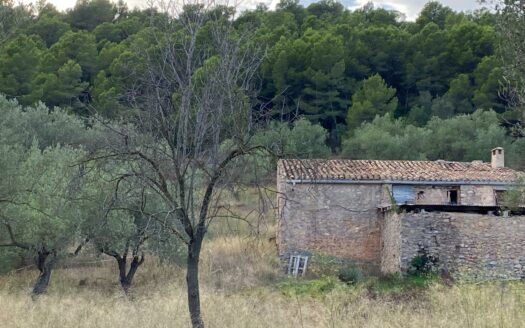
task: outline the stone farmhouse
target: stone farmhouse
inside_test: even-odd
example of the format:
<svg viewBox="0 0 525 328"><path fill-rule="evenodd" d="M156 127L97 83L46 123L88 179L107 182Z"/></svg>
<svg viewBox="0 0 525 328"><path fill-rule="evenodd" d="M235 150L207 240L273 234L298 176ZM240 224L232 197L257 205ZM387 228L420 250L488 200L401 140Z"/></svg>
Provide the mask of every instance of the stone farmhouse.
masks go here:
<svg viewBox="0 0 525 328"><path fill-rule="evenodd" d="M496 148L492 150L492 163L474 162L361 160L307 160L285 159L278 162L277 182L278 196L278 220L277 242L281 259L287 264L289 273L297 275L305 273L309 258L318 254L328 255L357 266L370 273L383 273L406 272L409 268L411 260L423 251L436 258L439 270L446 270L454 276L472 279L500 278L517 279L525 277L525 217L511 215L501 209L502 195L514 184L521 173L504 166L504 149Z"/></svg>

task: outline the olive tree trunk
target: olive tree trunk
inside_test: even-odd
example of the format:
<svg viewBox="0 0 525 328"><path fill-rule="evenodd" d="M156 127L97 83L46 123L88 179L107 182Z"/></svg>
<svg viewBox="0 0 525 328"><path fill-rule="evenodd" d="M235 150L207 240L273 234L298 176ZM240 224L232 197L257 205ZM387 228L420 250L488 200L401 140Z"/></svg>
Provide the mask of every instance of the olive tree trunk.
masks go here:
<svg viewBox="0 0 525 328"><path fill-rule="evenodd" d="M138 269L143 262L145 258L144 254L141 256L134 254L128 270L127 267L127 254L121 255L115 252L109 251L102 251L106 254L114 257L117 263L119 272L119 281L124 292L127 294L133 282L134 277Z"/></svg>
<svg viewBox="0 0 525 328"><path fill-rule="evenodd" d="M40 273L34 286L32 292L33 295L36 296L46 293L48 287L55 261L54 256L51 252L44 250L37 252L36 261L36 265Z"/></svg>

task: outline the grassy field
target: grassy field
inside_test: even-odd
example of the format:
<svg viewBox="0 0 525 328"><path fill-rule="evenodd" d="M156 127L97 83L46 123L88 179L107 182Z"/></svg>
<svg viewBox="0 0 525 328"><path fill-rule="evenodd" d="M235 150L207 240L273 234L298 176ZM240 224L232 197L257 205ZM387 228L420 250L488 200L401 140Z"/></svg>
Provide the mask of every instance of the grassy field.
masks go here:
<svg viewBox="0 0 525 328"><path fill-rule="evenodd" d="M436 280L392 278L388 279L364 278L352 285L348 285L331 276L322 276L298 280L285 277L281 272L276 257L276 245L268 238L275 235L273 219L267 204L261 212L256 195L247 192L242 199L230 199L229 203L246 216L249 221L225 220L213 226L204 245L201 263L201 280L203 315L208 327L254 328L261 327L297 328L318 327L435 328L525 327L525 283L500 282L487 284L457 284L451 287L444 286ZM37 274L35 270L23 270L0 276L0 328L60 328L64 327L101 328L190 327L186 301L184 269L175 265L160 265L151 256L139 270L130 294L126 296L121 290L117 280L116 266L111 258L95 258L99 263L92 267L61 269L54 271L47 294L34 301L30 297L31 287Z"/></svg>
<svg viewBox="0 0 525 328"><path fill-rule="evenodd" d="M439 327L445 328L484 327L525 327L525 283L462 284L447 287L436 282L366 279L352 286L339 282L336 278L326 277L313 280L293 280L280 275L275 257L275 246L264 240L232 236L212 239L205 246L202 264L202 297L204 316L208 327ZM103 266L57 270L52 278L48 294L35 301L29 296L32 281L37 274L33 271L17 272L0 277L0 327L42 328L69 327L189 327L184 284L184 272L182 268L161 266L150 260L139 272L131 294L128 298L120 291L112 261L104 262Z"/></svg>

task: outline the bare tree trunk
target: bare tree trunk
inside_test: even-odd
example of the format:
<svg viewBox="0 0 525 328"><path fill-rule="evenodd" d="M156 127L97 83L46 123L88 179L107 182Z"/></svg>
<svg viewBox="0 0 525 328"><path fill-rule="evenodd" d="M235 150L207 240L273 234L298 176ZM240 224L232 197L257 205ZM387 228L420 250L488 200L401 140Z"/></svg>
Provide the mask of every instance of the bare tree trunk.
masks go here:
<svg viewBox="0 0 525 328"><path fill-rule="evenodd" d="M186 276L187 284L188 304L192 326L194 328L204 328L204 323L201 314L200 299L199 276L199 262L202 239L198 240L192 240L188 245L187 268L187 272Z"/></svg>
<svg viewBox="0 0 525 328"><path fill-rule="evenodd" d="M36 259L36 265L40 272L39 276L36 282L32 291L33 296L37 296L42 294L46 292L48 287L54 262L53 260L49 260L50 252L45 250L41 250L43 251L38 251Z"/></svg>

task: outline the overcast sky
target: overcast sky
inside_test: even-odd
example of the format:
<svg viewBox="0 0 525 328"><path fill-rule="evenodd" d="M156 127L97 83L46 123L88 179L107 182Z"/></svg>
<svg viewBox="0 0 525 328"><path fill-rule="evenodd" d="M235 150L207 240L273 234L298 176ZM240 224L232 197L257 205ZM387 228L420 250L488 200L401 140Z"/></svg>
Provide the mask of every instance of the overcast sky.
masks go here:
<svg viewBox="0 0 525 328"><path fill-rule="evenodd" d="M409 20L414 20L423 7L429 0L374 0L373 2L375 5L397 10L406 14ZM457 11L464 11L473 10L481 7L477 1L478 0L441 0L440 2L444 5L448 6ZM361 7L366 4L369 0L356 0L356 7Z"/></svg>
<svg viewBox="0 0 525 328"><path fill-rule="evenodd" d="M409 20L414 20L421 9L428 0L373 0L374 4L385 8L398 10L406 14ZM458 11L472 10L480 7L476 0L441 0L441 3ZM272 9L279 0L236 0L241 2L241 7L247 8L251 8L255 7L257 3L264 3ZM76 1L77 0L48 0L49 3L53 3L58 9L63 10L73 7ZM347 7L352 9L361 7L370 0L342 0L341 2ZM125 0L130 8L137 6L140 7L144 5L147 1L135 0ZM316 0L301 0L302 3L306 5ZM27 3L31 2L31 0L23 0Z"/></svg>

